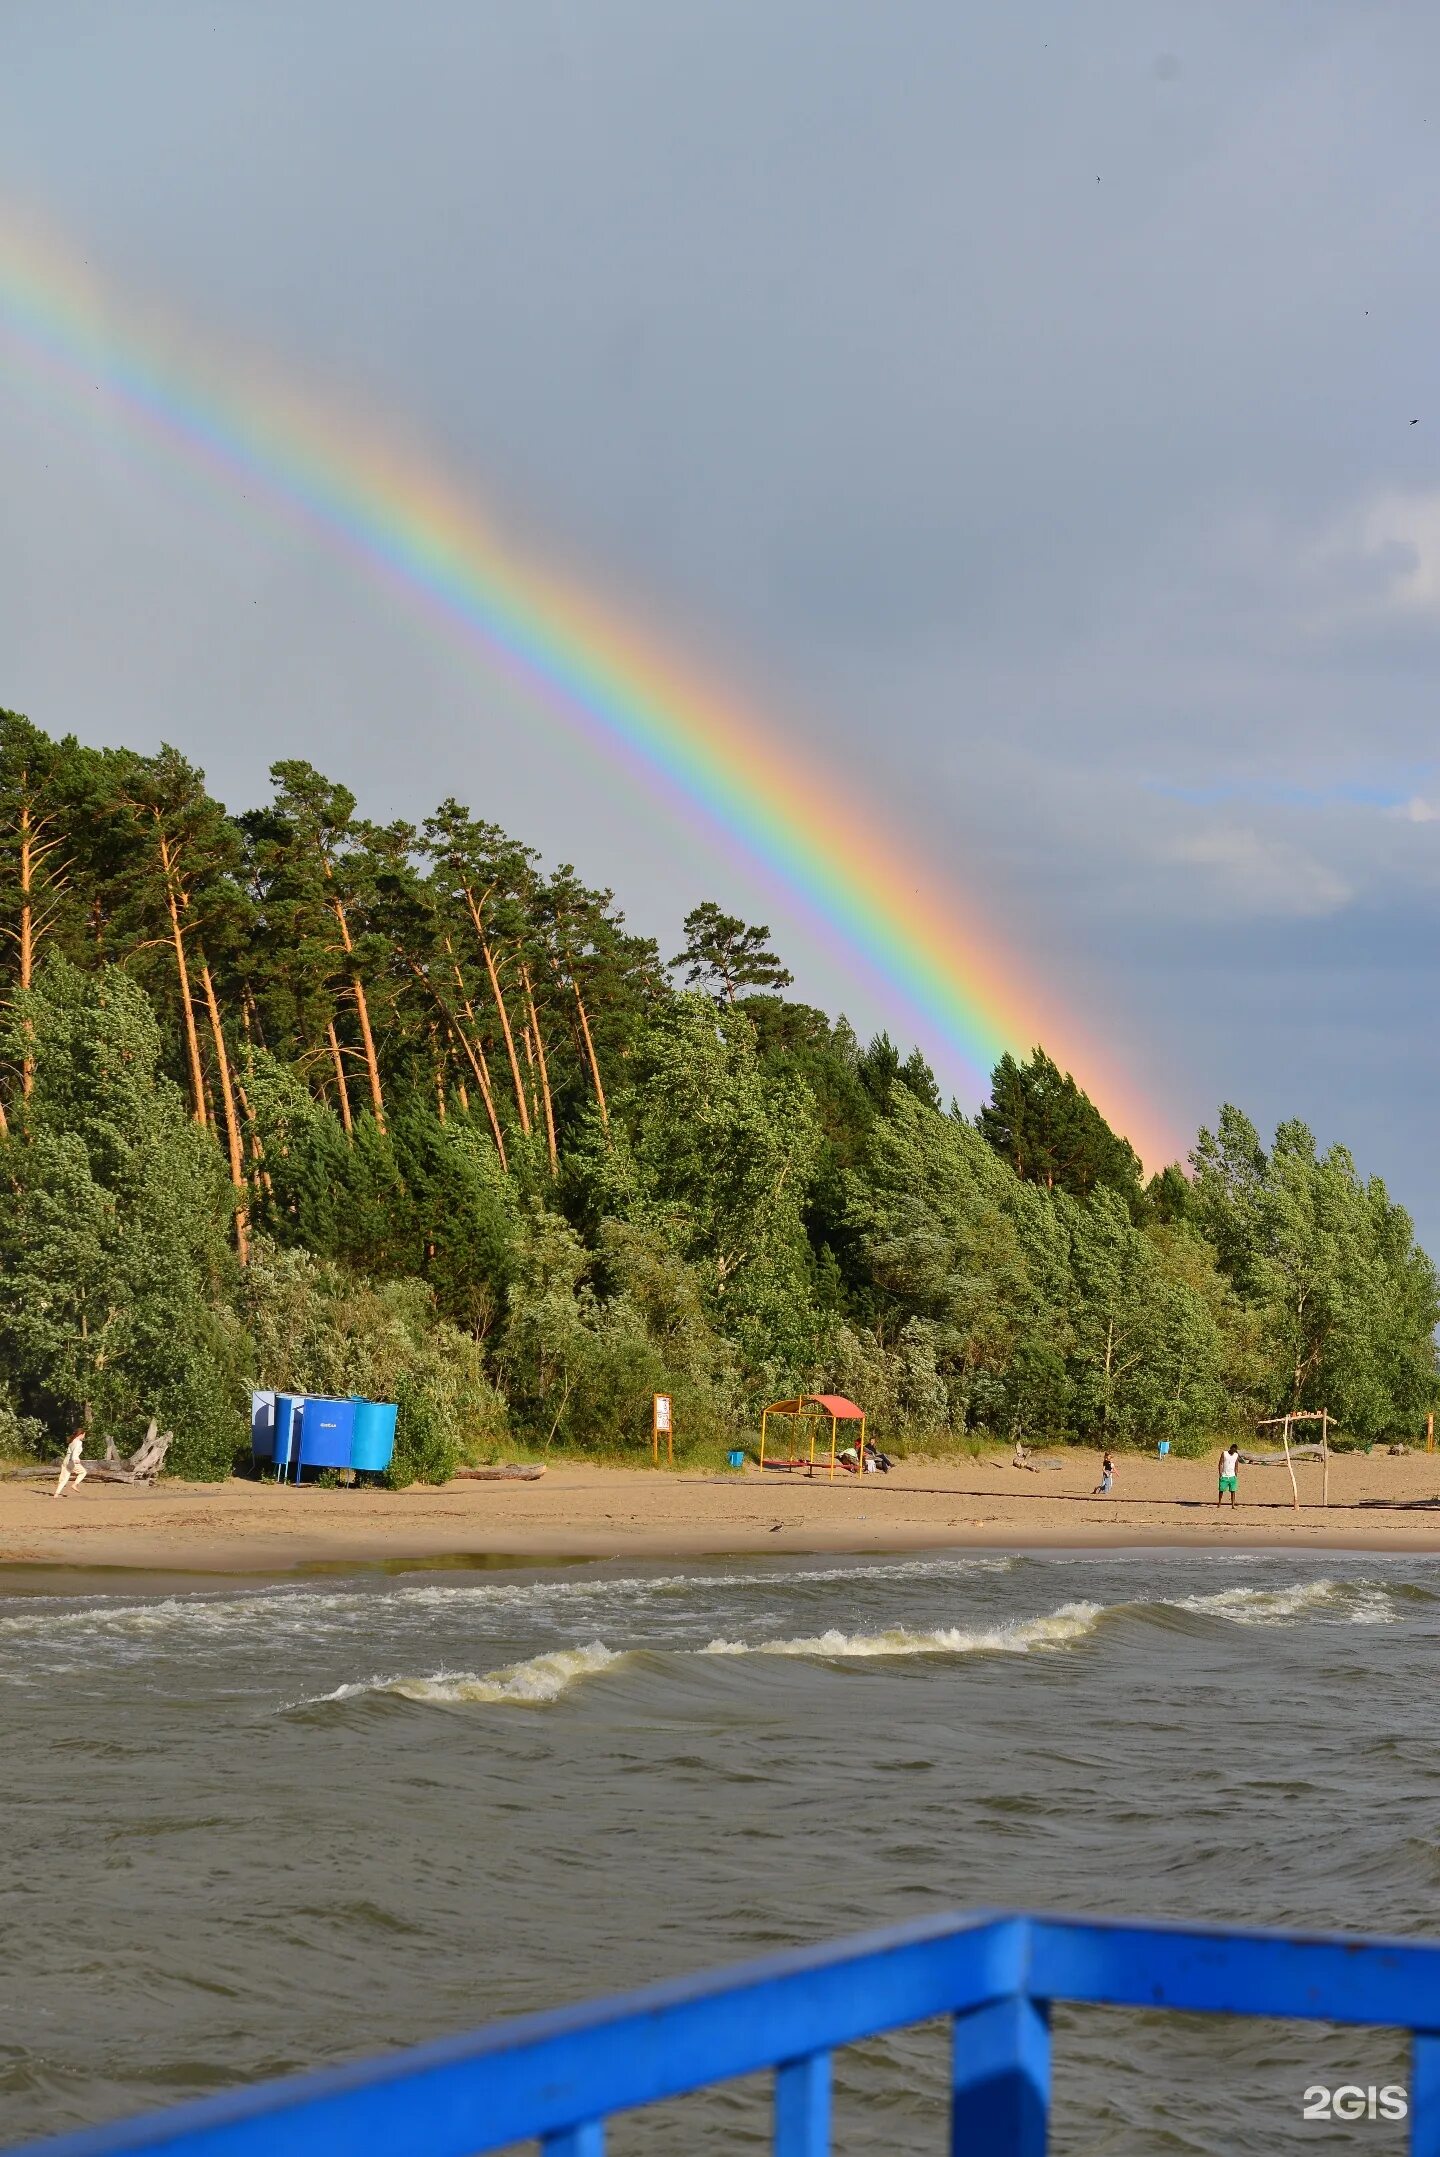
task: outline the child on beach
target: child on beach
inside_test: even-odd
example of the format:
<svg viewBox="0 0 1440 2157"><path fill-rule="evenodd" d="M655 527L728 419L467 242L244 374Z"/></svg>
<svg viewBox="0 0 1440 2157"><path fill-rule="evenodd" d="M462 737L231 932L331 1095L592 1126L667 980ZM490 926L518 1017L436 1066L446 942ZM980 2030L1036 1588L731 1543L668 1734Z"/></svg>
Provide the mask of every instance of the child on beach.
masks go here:
<svg viewBox="0 0 1440 2157"><path fill-rule="evenodd" d="M1222 1504L1225 1493L1229 1493L1233 1510L1237 1502L1239 1451L1232 1441L1227 1443L1220 1454L1217 1508Z"/></svg>
<svg viewBox="0 0 1440 2157"><path fill-rule="evenodd" d="M57 1498L63 1494L68 1484L73 1480L77 1486L86 1479L87 1472L82 1460L83 1444L85 1433L82 1428L74 1434L69 1442L61 1465L58 1483L53 1496Z"/></svg>
<svg viewBox="0 0 1440 2157"><path fill-rule="evenodd" d="M1100 1482L1095 1488L1091 1495L1109 1495L1113 1489L1114 1464L1111 1452L1107 1449L1103 1456Z"/></svg>

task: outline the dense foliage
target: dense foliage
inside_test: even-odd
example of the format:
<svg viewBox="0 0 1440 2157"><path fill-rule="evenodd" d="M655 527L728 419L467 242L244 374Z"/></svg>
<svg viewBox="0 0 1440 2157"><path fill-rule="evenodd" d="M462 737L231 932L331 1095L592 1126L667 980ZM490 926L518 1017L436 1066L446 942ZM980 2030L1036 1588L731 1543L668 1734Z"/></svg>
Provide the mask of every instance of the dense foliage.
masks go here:
<svg viewBox="0 0 1440 2157"><path fill-rule="evenodd" d="M707 901L686 918L686 949L667 967L612 902L450 799L419 827L361 820L352 794L297 760L275 765L270 804L234 818L180 754L90 750L0 713L0 1444L47 1444L78 1415L131 1441L152 1412L175 1429L182 1472L222 1472L244 1444L246 1391L258 1382L401 1401L400 1475L433 1475L499 1444L620 1449L644 1443L652 1391L671 1391L682 1442L719 1441L752 1424L761 1401L805 1387L850 1391L891 1439L953 1433L1192 1441L1290 1406L1328 1406L1351 1437L1412 1429L1436 1396L1437 1275L1383 1186L1293 1122L1267 1148L1235 1108L1147 1186L1133 1151L1047 1055L1002 1059L978 1119L946 1111L925 1061L782 996L791 981L768 937Z"/></svg>

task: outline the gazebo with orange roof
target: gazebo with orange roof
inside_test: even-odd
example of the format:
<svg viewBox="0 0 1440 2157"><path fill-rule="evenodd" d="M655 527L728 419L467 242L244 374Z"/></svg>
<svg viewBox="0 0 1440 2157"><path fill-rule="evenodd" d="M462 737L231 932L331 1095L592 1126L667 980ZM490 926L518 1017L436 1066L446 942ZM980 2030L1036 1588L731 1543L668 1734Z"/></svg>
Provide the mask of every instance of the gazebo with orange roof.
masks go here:
<svg viewBox="0 0 1440 2157"><path fill-rule="evenodd" d="M859 1421L859 1461L863 1470L866 1420L865 1411L853 1401L837 1394L815 1394L772 1403L762 1411L759 1464L763 1468L792 1470L803 1466L811 1477L814 1472L817 1431L828 1421L830 1430L829 1475L835 1476L838 1426L840 1422ZM798 1451L782 1459L766 1459L768 1418L783 1415L809 1428L809 1458Z"/></svg>

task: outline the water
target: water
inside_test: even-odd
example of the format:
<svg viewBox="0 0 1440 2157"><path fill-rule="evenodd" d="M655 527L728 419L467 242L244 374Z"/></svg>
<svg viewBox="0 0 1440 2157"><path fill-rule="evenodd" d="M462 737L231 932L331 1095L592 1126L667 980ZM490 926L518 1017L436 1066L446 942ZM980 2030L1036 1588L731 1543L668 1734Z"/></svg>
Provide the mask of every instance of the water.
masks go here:
<svg viewBox="0 0 1440 2157"><path fill-rule="evenodd" d="M1403 1932L1438 1930L1440 1763L1428 1723L1440 1645L1440 1577L1432 1561L1205 1553L700 1564L643 1574L435 1575L153 1596L0 1597L0 1703L8 1861L0 1890L0 2132L9 2141L722 1961L956 1905L988 1904ZM1405 2081L1404 2048L1396 2035L1067 2009L1056 2014L1056 2149L1115 2156L1287 2148L1298 2133L1325 2148L1400 2151L1403 2125L1301 2126L1306 2085ZM943 2147L944 2041L938 2028L860 2047L837 2062L837 2148L880 2156ZM762 2149L766 2114L758 2084L636 2116L613 2134L621 2154Z"/></svg>

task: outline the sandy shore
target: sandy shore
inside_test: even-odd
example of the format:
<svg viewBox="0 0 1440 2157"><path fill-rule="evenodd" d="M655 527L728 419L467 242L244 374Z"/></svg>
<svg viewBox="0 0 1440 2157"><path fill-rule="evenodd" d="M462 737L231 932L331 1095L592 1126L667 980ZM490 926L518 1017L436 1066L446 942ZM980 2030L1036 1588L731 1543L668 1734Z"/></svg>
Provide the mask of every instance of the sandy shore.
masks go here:
<svg viewBox="0 0 1440 2157"><path fill-rule="evenodd" d="M883 1552L945 1546L1086 1547L1206 1545L1440 1550L1440 1455L1334 1458L1328 1511L1322 1510L1319 1469L1299 1469L1302 1509L1294 1512L1285 1470L1242 1470L1240 1507L1215 1509L1215 1463L1121 1457L1114 1496L1095 1500L1096 1456L1058 1452L1054 1467L1027 1475L1001 1455L960 1463L901 1462L891 1475L816 1481L755 1470L729 1475L557 1465L538 1483L457 1483L407 1490L292 1488L236 1480L214 1486L169 1482L149 1491L89 1483L57 1502L43 1485L0 1482L0 1564L30 1568L125 1568L146 1573L280 1574L308 1568L495 1557L542 1563L566 1557L657 1559L743 1553Z"/></svg>

